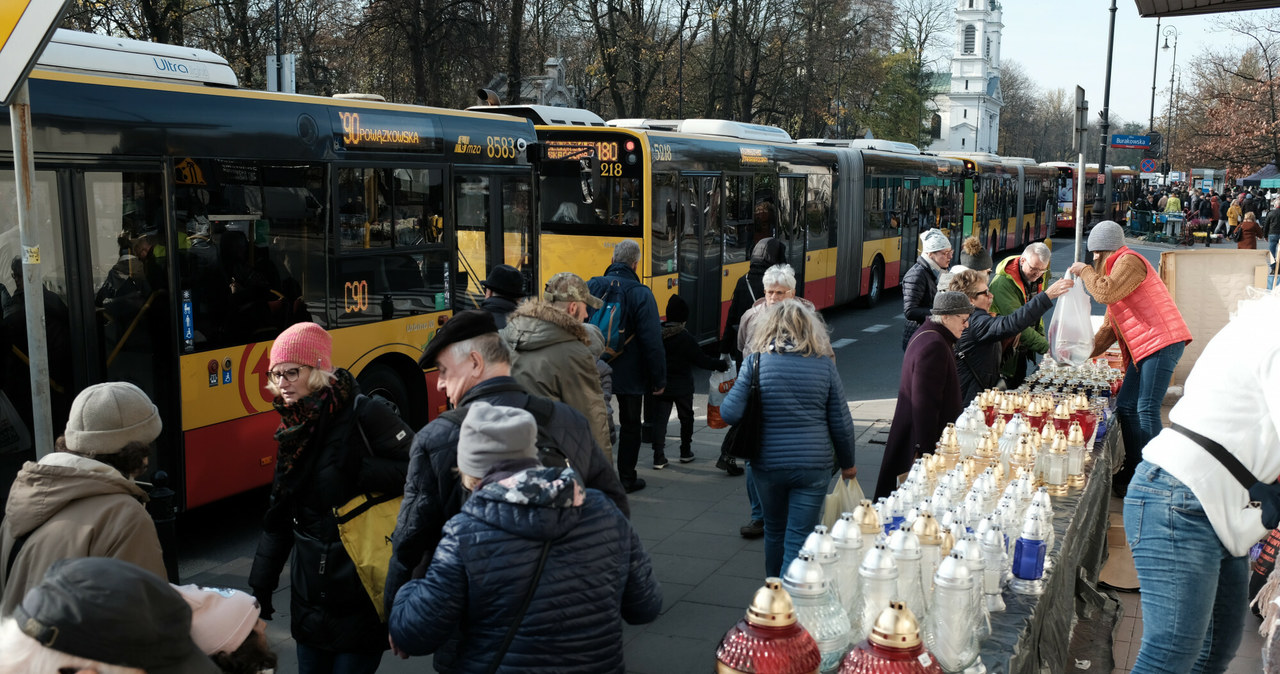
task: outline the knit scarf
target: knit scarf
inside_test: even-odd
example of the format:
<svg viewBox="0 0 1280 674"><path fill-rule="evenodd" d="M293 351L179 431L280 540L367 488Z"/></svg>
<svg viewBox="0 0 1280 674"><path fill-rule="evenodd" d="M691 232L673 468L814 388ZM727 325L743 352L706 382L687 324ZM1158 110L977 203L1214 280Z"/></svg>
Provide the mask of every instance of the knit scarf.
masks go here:
<svg viewBox="0 0 1280 674"><path fill-rule="evenodd" d="M279 396L272 403L281 416L281 422L274 435L278 445L277 465L276 470L277 478L272 492L279 493L287 479L299 465L323 417L345 407L349 403L356 388L355 378L346 369L338 369L330 385L312 393L292 405L286 405Z"/></svg>

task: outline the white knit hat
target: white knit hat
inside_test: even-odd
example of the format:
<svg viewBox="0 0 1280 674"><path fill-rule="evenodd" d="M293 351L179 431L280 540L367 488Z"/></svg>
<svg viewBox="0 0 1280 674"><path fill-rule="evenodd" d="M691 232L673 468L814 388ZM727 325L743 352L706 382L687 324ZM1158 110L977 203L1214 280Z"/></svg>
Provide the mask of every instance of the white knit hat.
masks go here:
<svg viewBox="0 0 1280 674"><path fill-rule="evenodd" d="M532 459L537 457L536 439L537 425L533 415L523 409L494 405L481 401L470 404L468 412L461 426L457 446L457 465L461 473L477 478L483 478L492 467L504 461L526 458Z"/></svg>
<svg viewBox="0 0 1280 674"><path fill-rule="evenodd" d="M923 251L925 254L952 249L952 245L946 236L941 230L935 228L927 231L923 234Z"/></svg>
<svg viewBox="0 0 1280 674"><path fill-rule="evenodd" d="M87 387L73 401L64 435L67 449L77 453L108 454L118 453L131 442L151 443L158 437L162 429L162 423L157 408L143 391L133 384L122 382L108 382Z"/></svg>

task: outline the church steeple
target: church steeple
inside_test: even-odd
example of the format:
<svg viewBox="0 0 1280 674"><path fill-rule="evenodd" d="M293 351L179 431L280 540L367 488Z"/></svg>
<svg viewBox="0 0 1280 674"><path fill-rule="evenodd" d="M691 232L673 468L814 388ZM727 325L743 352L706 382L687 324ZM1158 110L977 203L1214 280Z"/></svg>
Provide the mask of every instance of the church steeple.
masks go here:
<svg viewBox="0 0 1280 674"><path fill-rule="evenodd" d="M999 0L956 0L956 36L949 93L938 101L939 116L945 116L941 124L941 138L930 147L934 150L972 152L996 152L998 148L999 115L1003 102L1000 90L1000 73L1002 14Z"/></svg>

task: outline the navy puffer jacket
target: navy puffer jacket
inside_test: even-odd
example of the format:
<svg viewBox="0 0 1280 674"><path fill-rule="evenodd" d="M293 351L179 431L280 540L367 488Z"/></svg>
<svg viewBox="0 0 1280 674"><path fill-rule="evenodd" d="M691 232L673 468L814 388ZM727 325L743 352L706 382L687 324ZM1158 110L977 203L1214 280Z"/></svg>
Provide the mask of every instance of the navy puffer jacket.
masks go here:
<svg viewBox="0 0 1280 674"><path fill-rule="evenodd" d="M854 436L852 419L839 375L831 357L803 356L793 353L765 353L746 357L733 387L721 405L721 415L730 425L740 422L745 412L752 374L759 362L760 372L759 383L763 412L761 447L760 456L751 462L753 469L831 468L834 462L842 469L854 466Z"/></svg>
<svg viewBox="0 0 1280 674"><path fill-rule="evenodd" d="M595 297L605 298L611 282L620 282L625 299L625 317L622 324L627 333L624 337L630 339L620 354L609 363L613 370L613 391L615 395L644 395L666 387L666 362L661 330L660 314L652 291L642 283L634 270L622 263L611 263L603 276L592 278L588 283L589 290Z"/></svg>
<svg viewBox="0 0 1280 674"><path fill-rule="evenodd" d="M583 488L571 469L534 467L507 474L492 472L449 523L425 577L405 584L396 597L389 621L390 634L399 648L412 655L432 654L458 633L456 657L435 659L438 671L487 672L534 578L545 541L552 541L542 577L498 672L624 673L622 619L634 625L654 621L662 607L662 594L647 554L627 519L600 491Z"/></svg>

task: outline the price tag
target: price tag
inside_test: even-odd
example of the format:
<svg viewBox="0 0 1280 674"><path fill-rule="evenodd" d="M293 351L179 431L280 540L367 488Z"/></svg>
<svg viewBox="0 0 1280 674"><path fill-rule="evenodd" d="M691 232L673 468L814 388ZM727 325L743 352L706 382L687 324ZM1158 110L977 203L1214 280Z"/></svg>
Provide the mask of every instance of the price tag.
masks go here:
<svg viewBox="0 0 1280 674"><path fill-rule="evenodd" d="M921 666L927 668L932 667L932 660L930 656L927 652L924 652L919 655L917 659Z"/></svg>
<svg viewBox="0 0 1280 674"><path fill-rule="evenodd" d="M23 264L40 264L40 250L38 246L31 247L25 246L23 248Z"/></svg>

